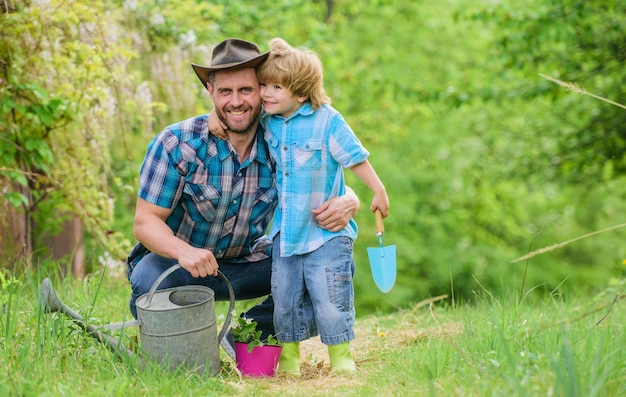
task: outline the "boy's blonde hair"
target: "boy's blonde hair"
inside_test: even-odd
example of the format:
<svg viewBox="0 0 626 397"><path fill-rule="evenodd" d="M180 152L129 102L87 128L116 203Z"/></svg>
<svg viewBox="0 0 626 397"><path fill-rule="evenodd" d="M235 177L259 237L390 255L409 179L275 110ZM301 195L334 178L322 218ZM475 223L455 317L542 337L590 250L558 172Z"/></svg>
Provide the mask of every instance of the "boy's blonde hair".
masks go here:
<svg viewBox="0 0 626 397"><path fill-rule="evenodd" d="M257 72L259 80L263 83L278 83L292 92L295 96L308 98L311 102L313 108L316 109L320 107L324 104L330 104L331 100L325 93L323 82L323 66L318 56L313 52L304 48L293 48L284 40L280 38L275 38L269 41L270 53L268 59L261 65L258 68Z"/></svg>

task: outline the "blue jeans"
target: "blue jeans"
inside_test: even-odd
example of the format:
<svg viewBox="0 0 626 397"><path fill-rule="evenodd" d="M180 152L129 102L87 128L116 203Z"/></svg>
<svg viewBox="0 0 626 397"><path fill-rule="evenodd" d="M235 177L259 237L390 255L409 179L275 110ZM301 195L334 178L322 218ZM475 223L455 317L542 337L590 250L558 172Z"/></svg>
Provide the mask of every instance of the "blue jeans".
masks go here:
<svg viewBox="0 0 626 397"><path fill-rule="evenodd" d="M253 263L235 263L227 261L218 261L219 269L229 281L233 288L236 300L253 299L269 295L271 291L271 258L262 261ZM136 262L132 261L132 253L127 262L127 274L132 287L132 291L129 306L133 317L137 319L136 299L148 292L158 277L166 270L178 262L173 259L165 258L153 253L148 253ZM181 268L172 273L162 281L158 288L163 289L189 285L200 285L208 287L214 291L216 301L229 301L230 297L226 284L220 277L210 276L203 278L195 278L187 271ZM268 334L275 334L273 323L273 312L274 306L272 297L268 296L264 301L242 314L245 318L250 318L257 322L258 329L262 331L262 338L266 338Z"/></svg>
<svg viewBox="0 0 626 397"><path fill-rule="evenodd" d="M282 342L299 342L319 334L322 344L333 345L349 341L355 338L353 326L355 317L353 279L355 267L352 255L353 251L353 240L348 237L338 237L334 238L315 251L306 254L287 257L280 257L279 233L274 239L272 269L272 294L275 302L274 321L277 338Z"/></svg>

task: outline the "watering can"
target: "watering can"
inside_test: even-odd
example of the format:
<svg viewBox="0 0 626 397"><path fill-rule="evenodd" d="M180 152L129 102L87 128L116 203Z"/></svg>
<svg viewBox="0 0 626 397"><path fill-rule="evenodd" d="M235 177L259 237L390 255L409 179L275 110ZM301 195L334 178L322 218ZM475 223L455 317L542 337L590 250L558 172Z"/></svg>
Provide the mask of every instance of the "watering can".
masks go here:
<svg viewBox="0 0 626 397"><path fill-rule="evenodd" d="M216 323L214 291L208 287L193 285L176 287L157 291L158 286L168 275L182 267L176 263L161 274L147 294L142 295L136 300L137 320L111 325L105 328L112 329L139 325L141 348L149 357L172 370L182 367L195 370L199 374L217 375L220 371L219 346L229 328L235 301L234 292L227 278L218 270L218 275L224 280L229 290L230 304L227 316L219 335L216 329ZM40 301L46 311L51 312L59 311L76 321L80 327L121 357L131 357L134 352L123 347L119 340L102 332L100 328L85 324L82 317L64 304L53 289L49 279L45 279L40 288Z"/></svg>

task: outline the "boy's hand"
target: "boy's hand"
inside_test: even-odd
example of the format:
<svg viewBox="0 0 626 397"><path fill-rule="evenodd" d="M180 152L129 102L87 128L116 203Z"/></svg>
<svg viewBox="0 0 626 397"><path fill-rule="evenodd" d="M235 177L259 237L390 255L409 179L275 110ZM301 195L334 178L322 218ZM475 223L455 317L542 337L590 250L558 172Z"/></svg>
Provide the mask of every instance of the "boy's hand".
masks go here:
<svg viewBox="0 0 626 397"><path fill-rule="evenodd" d="M214 108L209 114L209 131L219 139L228 139L228 136L226 132L227 128L221 121L217 115Z"/></svg>
<svg viewBox="0 0 626 397"><path fill-rule="evenodd" d="M389 200L387 195L385 191L379 193L375 193L371 203L370 210L373 212L380 210L383 218L386 218L388 216L389 206Z"/></svg>

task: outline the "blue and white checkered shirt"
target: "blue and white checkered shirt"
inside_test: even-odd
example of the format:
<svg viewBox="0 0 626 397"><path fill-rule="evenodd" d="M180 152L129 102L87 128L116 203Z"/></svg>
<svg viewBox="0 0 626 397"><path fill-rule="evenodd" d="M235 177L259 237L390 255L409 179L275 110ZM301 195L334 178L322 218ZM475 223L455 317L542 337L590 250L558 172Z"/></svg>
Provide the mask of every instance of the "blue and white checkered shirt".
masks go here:
<svg viewBox="0 0 626 397"><path fill-rule="evenodd" d="M157 206L174 209L165 222L177 237L193 246L211 250L218 259L226 259L242 263L265 259L271 255L271 241L267 235L267 230L277 203L277 193L274 176L275 164L268 152L260 127L249 158L240 165L236 153L228 141L218 139L208 132L208 115L202 115L171 125L158 134L150 144L140 172L139 197Z"/></svg>
<svg viewBox="0 0 626 397"><path fill-rule="evenodd" d="M280 231L281 256L299 255L314 251L333 237L348 236L355 239L357 234L357 226L353 219L340 232L330 232L317 226L310 212L332 197L345 195L345 185L343 168L349 168L366 160L369 155L340 113L327 104L315 111L308 101L287 119L277 115L262 114L261 122L265 129L265 136L271 155L276 161L276 179L279 192L279 205L275 213L270 232L272 238Z"/></svg>

